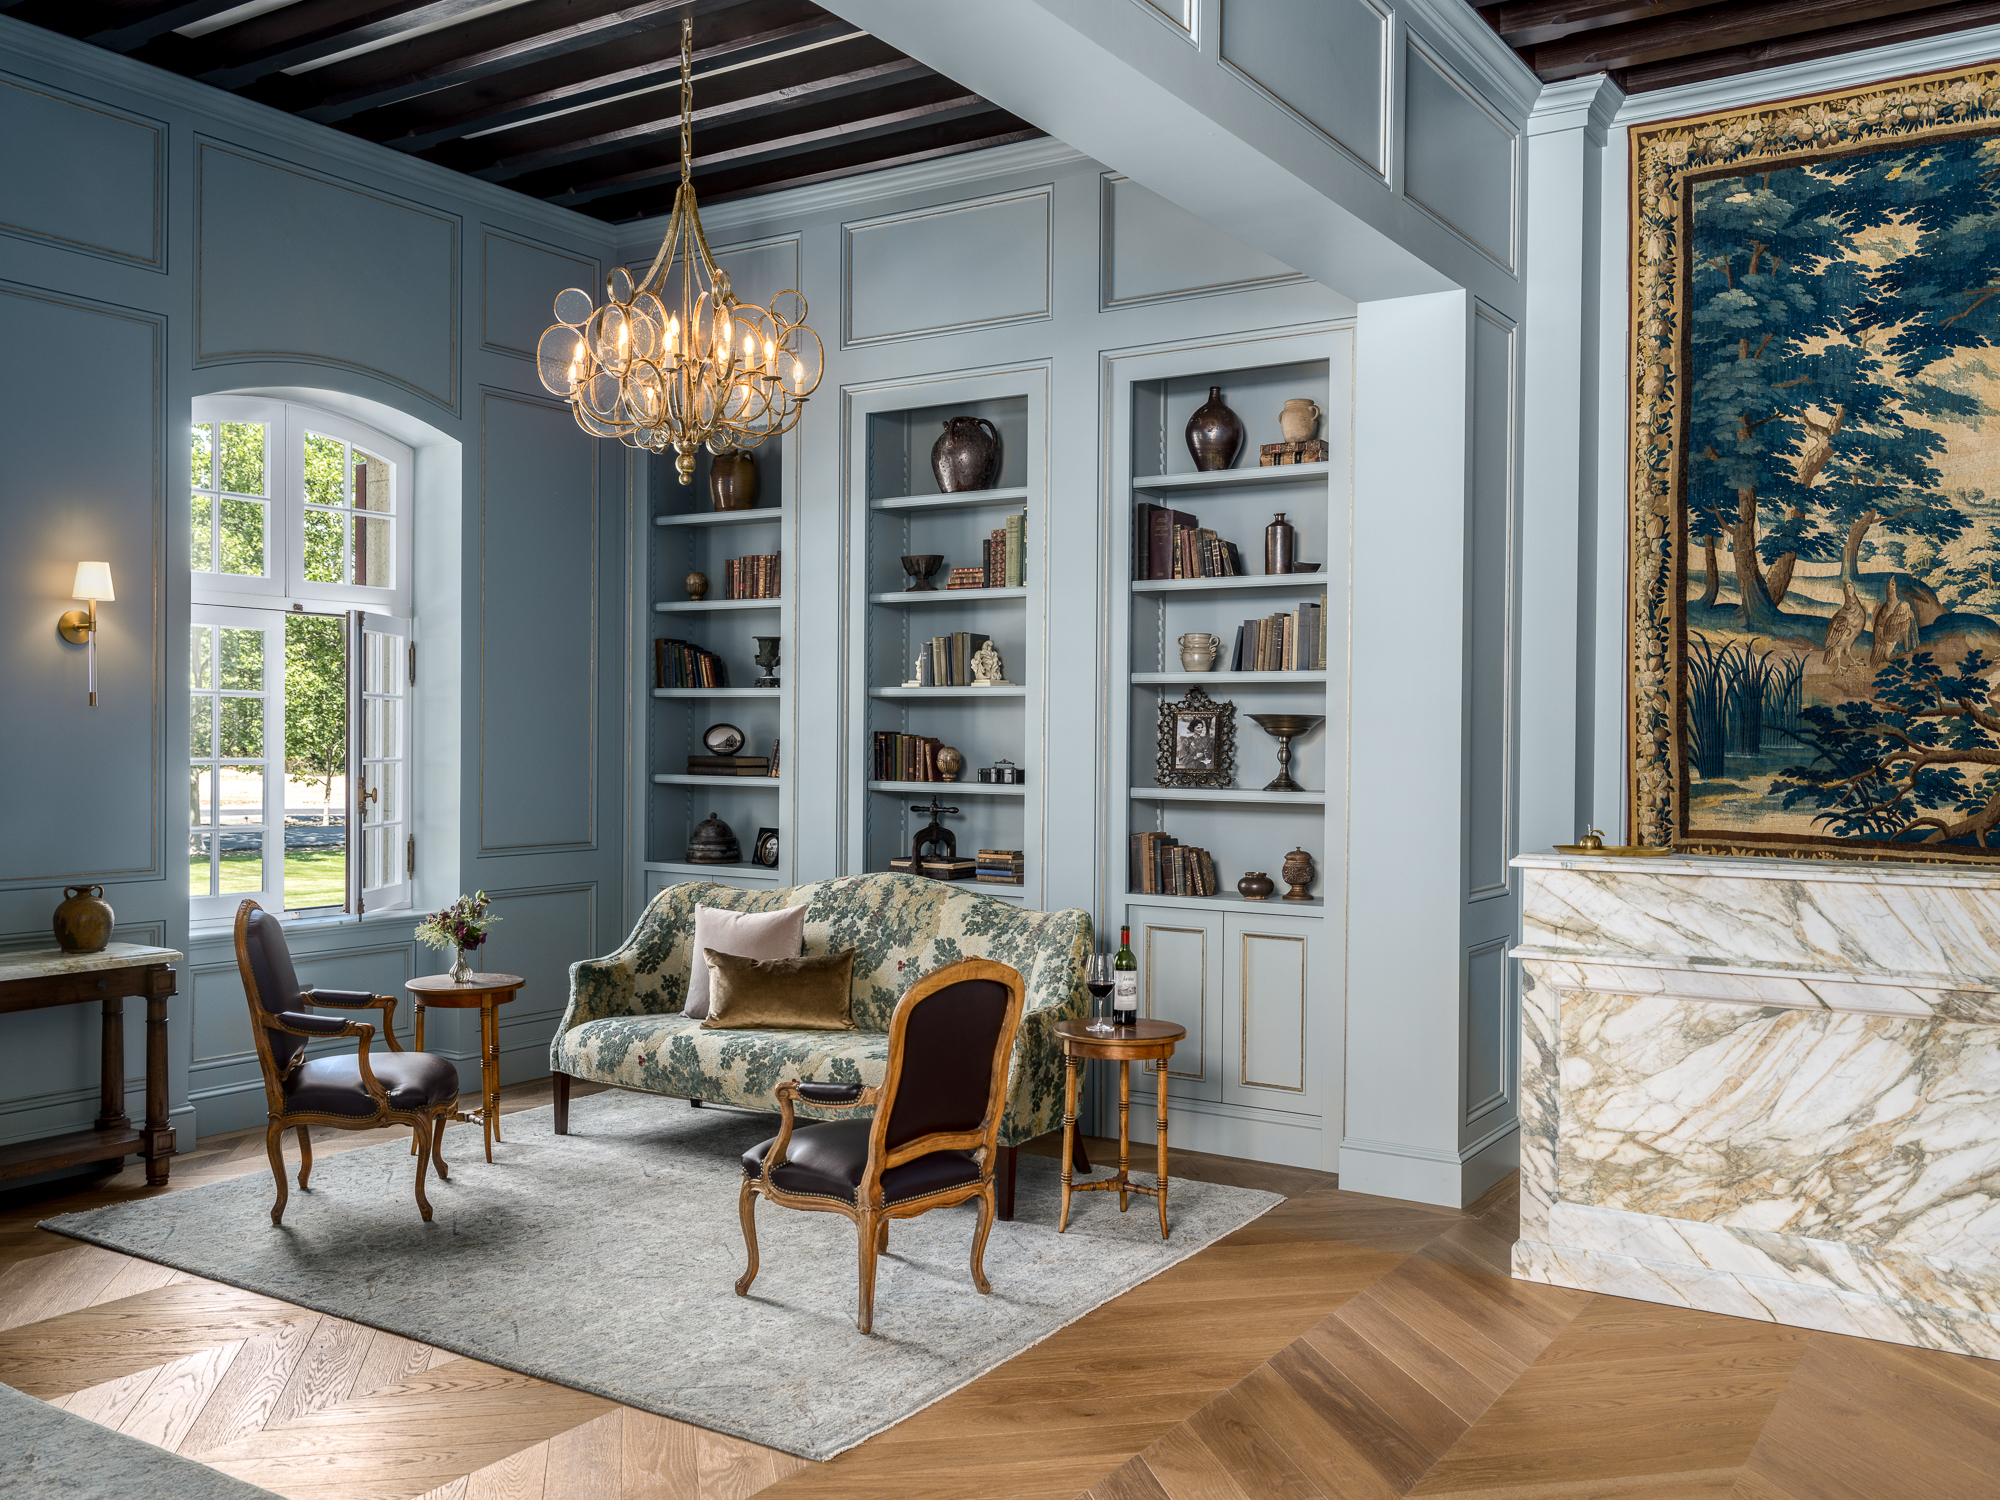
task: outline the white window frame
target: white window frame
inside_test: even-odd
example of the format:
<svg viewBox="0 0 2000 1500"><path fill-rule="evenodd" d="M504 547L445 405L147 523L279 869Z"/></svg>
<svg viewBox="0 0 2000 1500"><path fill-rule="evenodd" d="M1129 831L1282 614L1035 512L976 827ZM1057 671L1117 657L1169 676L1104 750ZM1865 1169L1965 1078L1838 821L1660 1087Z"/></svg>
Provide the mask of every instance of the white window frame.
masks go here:
<svg viewBox="0 0 2000 1500"><path fill-rule="evenodd" d="M266 573L258 576L191 571L192 621L266 630L266 682L275 662L280 684L267 698L264 880L277 873L277 888L215 896L191 892L190 917L197 922L228 920L244 898L285 917L283 874L285 704L282 683L287 616L296 613L341 616L363 611L366 631L399 637L407 647L416 640L412 616L414 456L408 445L348 417L295 403L243 396L209 396L194 400L191 423L260 422L266 426ZM335 438L393 465L390 543L394 580L390 588L310 581L305 578L305 441L308 433ZM349 861L347 916L409 908L414 888L404 861L397 861L398 882L363 889L365 846L358 810L362 775L356 763L361 732L350 711L348 795ZM416 742L414 690L405 677L401 699L402 822L406 835L414 826ZM362 662L349 655L350 703L359 703Z"/></svg>
<svg viewBox="0 0 2000 1500"><path fill-rule="evenodd" d="M274 609L195 604L192 609L192 624L261 632L264 639L264 775L262 877L266 883L262 889L213 894L190 892L190 916L193 921L227 919L246 898L269 910L282 910L285 702L281 685L285 646L284 614ZM219 815L221 793L219 768L209 796L218 813L214 821L198 827L218 842L228 825L221 823ZM210 660L212 678L220 678L221 655L219 648ZM274 868L280 876L277 890L271 888L267 879ZM207 695L212 689L189 689ZM191 821L190 834L198 830ZM278 667L274 683L273 664Z"/></svg>

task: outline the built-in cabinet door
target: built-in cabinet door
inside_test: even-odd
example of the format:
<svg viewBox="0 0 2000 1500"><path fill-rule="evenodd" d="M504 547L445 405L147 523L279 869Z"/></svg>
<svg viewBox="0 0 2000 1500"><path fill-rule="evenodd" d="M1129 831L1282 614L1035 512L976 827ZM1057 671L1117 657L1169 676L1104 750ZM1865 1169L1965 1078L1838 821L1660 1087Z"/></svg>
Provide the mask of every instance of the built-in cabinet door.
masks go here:
<svg viewBox="0 0 2000 1500"><path fill-rule="evenodd" d="M1131 906L1132 945L1139 965L1141 1015L1182 1025L1188 1031L1170 1062L1169 1099L1217 1100L1222 1097L1224 1009L1223 925L1217 914L1193 910ZM1151 1065L1133 1070L1133 1093L1152 1094Z"/></svg>
<svg viewBox="0 0 2000 1500"><path fill-rule="evenodd" d="M1315 1019L1311 997L1325 989L1315 981L1317 938L1324 923L1317 920L1284 920L1275 913L1250 915L1230 912L1223 921L1224 1008L1225 1033L1222 1042L1221 1098L1229 1103L1297 1113L1317 1113L1317 1089L1312 1070L1310 1037Z"/></svg>

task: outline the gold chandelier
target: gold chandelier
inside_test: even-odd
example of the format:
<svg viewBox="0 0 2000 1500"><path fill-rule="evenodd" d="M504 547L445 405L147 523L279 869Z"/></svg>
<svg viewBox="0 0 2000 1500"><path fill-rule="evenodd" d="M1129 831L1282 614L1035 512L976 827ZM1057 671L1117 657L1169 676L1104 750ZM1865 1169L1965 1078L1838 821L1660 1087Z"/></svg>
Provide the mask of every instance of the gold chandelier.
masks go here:
<svg viewBox="0 0 2000 1500"><path fill-rule="evenodd" d="M806 302L794 289L778 293L769 309L735 299L728 274L715 265L699 217L692 182L692 19L683 24L681 59L681 177L665 236L650 268L636 284L624 266L607 275L602 306L580 288L565 289L554 301L555 322L537 346L540 377L549 391L567 398L582 429L653 453L673 448L680 483L691 483L699 447L714 453L753 447L794 428L824 372L821 340L805 322ZM680 273L677 295L668 287L677 263Z"/></svg>

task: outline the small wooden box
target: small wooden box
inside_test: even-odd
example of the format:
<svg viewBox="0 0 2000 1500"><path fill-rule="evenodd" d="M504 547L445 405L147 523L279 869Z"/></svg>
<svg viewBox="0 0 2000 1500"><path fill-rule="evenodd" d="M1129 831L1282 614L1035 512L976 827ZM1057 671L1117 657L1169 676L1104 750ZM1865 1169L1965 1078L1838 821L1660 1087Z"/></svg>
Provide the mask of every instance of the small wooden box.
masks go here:
<svg viewBox="0 0 2000 1500"><path fill-rule="evenodd" d="M1310 439L1295 443L1263 444L1259 450L1259 466L1267 467L1327 461L1326 442L1320 439Z"/></svg>

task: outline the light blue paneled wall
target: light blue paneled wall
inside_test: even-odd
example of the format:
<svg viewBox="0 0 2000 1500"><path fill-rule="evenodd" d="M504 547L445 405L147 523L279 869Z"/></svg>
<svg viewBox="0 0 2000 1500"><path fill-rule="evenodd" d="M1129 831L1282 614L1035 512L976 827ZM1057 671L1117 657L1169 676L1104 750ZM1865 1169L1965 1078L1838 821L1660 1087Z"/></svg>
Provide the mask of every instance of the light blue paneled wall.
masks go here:
<svg viewBox="0 0 2000 1500"><path fill-rule="evenodd" d="M118 913L118 939L171 945L189 954L170 1013L171 1102L182 1140L262 1120L262 1090L228 934L189 932L184 835L188 581L187 423L193 398L226 390L279 391L372 420L416 448L420 756L418 902L430 906L477 887L496 895L503 920L486 962L529 978L502 1031L507 1077L540 1075L572 960L616 945L625 907L624 797L626 467L621 453L587 440L539 386L531 356L555 290L596 280L613 244L608 228L0 17L0 444L8 454L0 508L0 945L45 946L63 884L100 882ZM84 1009L0 1017L0 1142L86 1126L96 1112L97 1020ZM291 941L303 983L390 991L443 961L413 943L409 914L294 926ZM86 708L83 653L55 636L76 561L110 560L119 597L101 608L100 707ZM474 1028L456 1017L429 1038L473 1071ZM127 1026L132 1108L140 1103L142 1027Z"/></svg>

